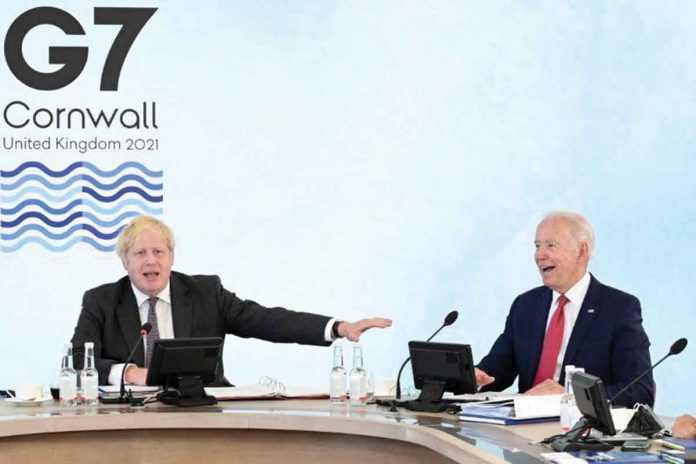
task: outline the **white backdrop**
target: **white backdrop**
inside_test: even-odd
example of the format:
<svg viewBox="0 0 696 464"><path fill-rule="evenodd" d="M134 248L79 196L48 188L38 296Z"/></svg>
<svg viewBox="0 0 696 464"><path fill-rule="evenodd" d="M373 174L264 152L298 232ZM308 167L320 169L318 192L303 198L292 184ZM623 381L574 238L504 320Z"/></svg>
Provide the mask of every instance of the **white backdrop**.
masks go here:
<svg viewBox="0 0 696 464"><path fill-rule="evenodd" d="M675 339L693 333L696 322L690 296L695 274L694 130L696 41L691 30L696 7L689 2L322 2L115 2L108 5L160 7L135 41L122 70L118 92L98 91L102 64L119 26L93 25L93 6L72 0L50 3L71 13L85 27L86 36L68 37L55 27L42 25L28 34L23 49L31 66L48 73L47 46L90 46L86 70L70 85L55 91L36 91L19 82L4 63L0 68L0 105L19 99L32 107L110 109L156 102L158 129L88 128L13 129L0 120L1 137L157 138L158 151L1 149L0 170L9 171L28 161L38 161L57 171L76 161L87 161L107 171L129 160L163 172L163 218L176 233L175 270L220 275L227 288L261 303L324 313L347 319L378 315L394 318L393 329L364 335L365 362L380 376L393 376L407 354L406 341L428 337L451 308L460 310L460 320L438 339L471 344L478 361L501 331L512 299L540 282L532 260L535 223L550 209L573 209L588 216L599 238L591 270L600 280L639 296L654 361L663 355ZM59 362L60 347L71 338L84 290L124 275L116 256L81 242L58 253L32 242L12 252L0 252L0 315L0 388L22 380L49 379ZM233 381L244 385L266 374L294 384L326 382L332 356L329 349L276 345L228 336L225 350L226 370ZM695 350L691 347L657 371L658 411L669 415L696 408L687 395L694 383ZM0 12L2 33L29 5L10 1Z"/></svg>

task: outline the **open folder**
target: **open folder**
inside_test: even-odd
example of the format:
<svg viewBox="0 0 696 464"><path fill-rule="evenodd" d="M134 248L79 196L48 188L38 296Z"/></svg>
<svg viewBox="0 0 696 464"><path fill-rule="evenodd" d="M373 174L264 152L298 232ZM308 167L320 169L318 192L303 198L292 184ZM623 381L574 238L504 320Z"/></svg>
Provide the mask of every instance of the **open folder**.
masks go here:
<svg viewBox="0 0 696 464"><path fill-rule="evenodd" d="M504 401L492 401L466 404L462 405L459 419L463 421L478 422L507 425L542 422L550 422L559 420L560 412L560 399L562 395L553 395L531 396L517 395L512 399Z"/></svg>

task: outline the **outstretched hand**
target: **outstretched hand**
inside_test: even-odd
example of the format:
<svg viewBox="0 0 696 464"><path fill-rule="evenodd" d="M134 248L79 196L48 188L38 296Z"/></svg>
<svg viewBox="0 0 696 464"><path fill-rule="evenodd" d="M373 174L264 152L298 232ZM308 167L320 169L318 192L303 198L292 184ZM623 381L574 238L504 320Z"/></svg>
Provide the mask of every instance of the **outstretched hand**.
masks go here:
<svg viewBox="0 0 696 464"><path fill-rule="evenodd" d="M339 323L337 330L339 335L351 341L356 342L358 341L363 332L372 328L386 328L392 326L392 320L383 318L367 318L352 322L343 321Z"/></svg>

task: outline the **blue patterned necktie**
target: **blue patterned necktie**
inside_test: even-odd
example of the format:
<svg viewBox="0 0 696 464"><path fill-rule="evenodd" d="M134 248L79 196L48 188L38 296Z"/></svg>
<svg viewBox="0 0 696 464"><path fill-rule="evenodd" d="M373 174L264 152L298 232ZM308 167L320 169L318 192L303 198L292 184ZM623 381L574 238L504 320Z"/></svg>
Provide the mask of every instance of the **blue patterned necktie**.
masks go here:
<svg viewBox="0 0 696 464"><path fill-rule="evenodd" d="M156 304L159 298L155 297L148 298L149 305L147 322L149 322L152 326L152 327L146 338L146 349L145 368L149 367L155 342L159 339L159 332L156 311Z"/></svg>

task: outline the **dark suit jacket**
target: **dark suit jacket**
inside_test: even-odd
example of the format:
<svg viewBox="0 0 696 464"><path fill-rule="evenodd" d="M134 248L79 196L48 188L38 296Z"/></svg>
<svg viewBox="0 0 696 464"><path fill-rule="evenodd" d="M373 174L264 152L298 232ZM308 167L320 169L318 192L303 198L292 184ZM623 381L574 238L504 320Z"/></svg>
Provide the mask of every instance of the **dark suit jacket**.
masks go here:
<svg viewBox="0 0 696 464"><path fill-rule="evenodd" d="M176 337L224 337L227 333L246 338L252 337L274 342L329 346L323 335L330 317L278 308L266 308L250 300L242 300L232 293L224 289L218 276L193 276L172 272L170 280L174 332ZM84 342L94 341L96 363L100 384L106 384L112 364L125 363L130 350L137 342L141 323L136 301L128 276L114 283L104 285L87 291L83 298L82 310L72 340L77 369L83 366ZM135 353L133 362L139 366L144 366L144 350L141 343ZM218 380L223 380L221 365Z"/></svg>
<svg viewBox="0 0 696 464"><path fill-rule="evenodd" d="M564 383L565 365L572 365L585 368L586 372L601 378L605 385L609 399L651 366L649 348L650 342L642 326L641 305L636 297L601 283L592 276L589 288L572 332L563 362L560 383ZM518 296L513 303L506 321L504 332L497 339L490 352L477 367L496 378L495 382L485 389L491 390L503 390L511 385L517 376L519 391L524 392L532 387L541 354L552 297L552 290L546 287L538 287ZM637 402L652 405L654 401L654 385L651 373L618 397L613 403L630 407Z"/></svg>

